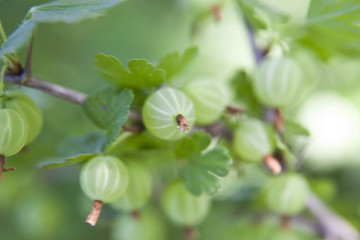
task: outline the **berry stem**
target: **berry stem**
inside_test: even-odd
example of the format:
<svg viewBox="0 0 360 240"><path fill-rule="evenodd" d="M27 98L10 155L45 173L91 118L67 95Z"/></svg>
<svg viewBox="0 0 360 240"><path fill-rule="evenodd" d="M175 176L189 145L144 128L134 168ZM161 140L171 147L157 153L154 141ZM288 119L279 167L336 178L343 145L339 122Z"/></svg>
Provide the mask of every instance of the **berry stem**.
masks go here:
<svg viewBox="0 0 360 240"><path fill-rule="evenodd" d="M100 215L102 207L102 202L98 200L95 200L93 203L92 209L86 220L86 224L87 223L92 226L96 226L95 225Z"/></svg>
<svg viewBox="0 0 360 240"><path fill-rule="evenodd" d="M283 132L285 128L284 124L284 120L280 109L279 108L275 108L277 109L274 109L275 117L274 122L274 126L277 132L282 133L283 133Z"/></svg>
<svg viewBox="0 0 360 240"><path fill-rule="evenodd" d="M269 154L264 156L264 161L265 165L269 168L274 175L275 175L279 174L282 170L282 169L281 165L277 159L272 156L272 155Z"/></svg>
<svg viewBox="0 0 360 240"><path fill-rule="evenodd" d="M281 227L284 229L290 229L291 220L292 220L291 216L287 215L282 215L281 218Z"/></svg>
<svg viewBox="0 0 360 240"><path fill-rule="evenodd" d="M5 162L5 157L4 155L0 155L0 183L3 178L3 172L11 171L15 171L17 169L13 168L4 168Z"/></svg>
<svg viewBox="0 0 360 240"><path fill-rule="evenodd" d="M221 8L219 4L214 4L211 9L212 11L213 16L216 22L217 20L217 22L220 21L222 19L222 15Z"/></svg>
<svg viewBox="0 0 360 240"><path fill-rule="evenodd" d="M185 235L185 240L196 240L197 236L197 234L195 228L188 226L187 225L184 229Z"/></svg>
<svg viewBox="0 0 360 240"><path fill-rule="evenodd" d="M141 218L141 212L139 210L135 210L130 213L130 214L133 218L134 219L137 221L139 221Z"/></svg>

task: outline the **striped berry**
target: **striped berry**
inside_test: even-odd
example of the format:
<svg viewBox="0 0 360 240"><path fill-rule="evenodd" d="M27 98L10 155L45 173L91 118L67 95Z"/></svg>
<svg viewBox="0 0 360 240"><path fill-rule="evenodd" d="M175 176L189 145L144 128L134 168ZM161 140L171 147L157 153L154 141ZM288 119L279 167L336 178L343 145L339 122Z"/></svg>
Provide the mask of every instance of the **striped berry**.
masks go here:
<svg viewBox="0 0 360 240"><path fill-rule="evenodd" d="M142 115L144 123L148 131L157 137L166 140L177 140L187 135L189 130L194 125L195 119L195 112L193 103L184 93L179 90L168 87L164 87L151 94L146 101L143 108Z"/></svg>

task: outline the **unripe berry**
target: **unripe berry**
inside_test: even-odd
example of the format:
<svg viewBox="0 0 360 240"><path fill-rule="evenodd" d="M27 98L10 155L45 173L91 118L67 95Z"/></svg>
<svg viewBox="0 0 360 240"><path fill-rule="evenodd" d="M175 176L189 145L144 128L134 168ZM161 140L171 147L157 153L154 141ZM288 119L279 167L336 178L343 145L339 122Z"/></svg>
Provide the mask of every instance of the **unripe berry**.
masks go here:
<svg viewBox="0 0 360 240"><path fill-rule="evenodd" d="M196 123L201 124L210 124L214 122L220 118L226 107L229 101L229 92L225 84L219 83L207 78L201 78L199 79L193 80L186 84L184 91L190 98L194 104L195 108L196 116Z"/></svg>
<svg viewBox="0 0 360 240"><path fill-rule="evenodd" d="M80 181L81 187L84 192L90 199L94 200L98 200L105 203L114 201L122 196L126 189L128 185L129 178L128 171L126 167L118 158L111 156L99 156L90 160L86 163L81 170L80 177Z"/></svg>
<svg viewBox="0 0 360 240"><path fill-rule="evenodd" d="M131 215L125 214L120 217L115 221L112 236L112 240L162 240L166 239L165 236L165 225L162 221L161 217L158 214L158 212L152 209L145 209L139 213L139 217L135 218Z"/></svg>
<svg viewBox="0 0 360 240"><path fill-rule="evenodd" d="M236 129L234 133L233 146L235 151L239 156L242 160L254 162L259 162L264 159L265 156L272 153L274 147L272 142L268 135L268 133L264 124L258 120L249 119L242 122L240 126Z"/></svg>
<svg viewBox="0 0 360 240"><path fill-rule="evenodd" d="M254 90L257 97L264 105L275 108L288 106L294 103L298 98L301 91L299 91L303 78L301 70L299 66L295 61L289 58L283 57L281 58L270 58L263 61L255 74L253 82L254 86Z"/></svg>
<svg viewBox="0 0 360 240"><path fill-rule="evenodd" d="M151 94L146 101L143 108L142 115L144 123L148 131L157 137L167 140L176 140L186 136L193 125L195 121L195 110L192 101L183 93L179 90L168 87L164 87ZM186 120L187 124L180 124L180 120Z"/></svg>
<svg viewBox="0 0 360 240"><path fill-rule="evenodd" d="M281 214L288 215L296 214L300 212L305 208L306 204L309 194L309 187L307 182L305 178L298 174L290 173L279 175L270 180L269 184L266 189L266 202L268 206L271 210L275 211Z"/></svg>
<svg viewBox="0 0 360 240"><path fill-rule="evenodd" d="M24 146L26 142L28 134L28 126L23 120L20 114L15 111L11 109L3 108L5 109L0 109L0 155L7 157L11 156L19 152Z"/></svg>
<svg viewBox="0 0 360 240"><path fill-rule="evenodd" d="M162 203L165 212L172 221L177 224L185 226L193 226L199 224L206 216L209 210L210 206L210 199L206 196L196 196L191 193L184 188L183 182L178 181L168 186L164 193Z"/></svg>
<svg viewBox="0 0 360 240"><path fill-rule="evenodd" d="M40 110L30 97L23 93L19 92L11 91L6 92L6 108L15 110L20 114L24 121L28 126L28 137L26 143L26 145L32 142L39 134L41 130L43 122L42 114Z"/></svg>
<svg viewBox="0 0 360 240"><path fill-rule="evenodd" d="M125 192L122 197L112 203L112 206L121 210L127 211L129 212L141 209L148 201L150 197L151 193L152 184L151 182L151 178L147 170L141 165L137 163L127 163L127 167L129 174L129 183L127 188Z"/></svg>

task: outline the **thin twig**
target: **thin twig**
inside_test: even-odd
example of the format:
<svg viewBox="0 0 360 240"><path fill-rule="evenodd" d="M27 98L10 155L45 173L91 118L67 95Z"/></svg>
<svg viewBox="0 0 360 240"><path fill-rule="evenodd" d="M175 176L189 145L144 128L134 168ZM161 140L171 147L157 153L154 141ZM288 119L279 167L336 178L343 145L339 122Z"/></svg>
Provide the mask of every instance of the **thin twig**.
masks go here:
<svg viewBox="0 0 360 240"><path fill-rule="evenodd" d="M87 95L83 93L52 83L38 79L32 76L22 85L32 88L36 89L54 96L82 105L85 101L87 97ZM22 84L23 78L24 78L24 74L20 75L20 76L13 74L9 73L5 73L4 79L6 83Z"/></svg>
<svg viewBox="0 0 360 240"><path fill-rule="evenodd" d="M324 204L316 195L312 193L308 198L307 207L313 214L316 218L322 228L324 232L325 238L327 240L335 240L339 239L354 240L359 240L360 236L358 232L350 223L340 216L335 213Z"/></svg>

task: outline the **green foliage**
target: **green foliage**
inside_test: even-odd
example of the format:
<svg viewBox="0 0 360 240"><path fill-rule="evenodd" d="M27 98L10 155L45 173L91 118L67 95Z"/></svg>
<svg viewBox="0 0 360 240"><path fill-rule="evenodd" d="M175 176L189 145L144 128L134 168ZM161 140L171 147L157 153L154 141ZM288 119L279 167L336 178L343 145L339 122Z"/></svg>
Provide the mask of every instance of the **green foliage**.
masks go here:
<svg viewBox="0 0 360 240"><path fill-rule="evenodd" d="M165 79L165 75L164 71L155 67L144 59L134 59L129 61L128 65L130 72L126 70L120 61L116 57L100 53L96 55L96 59L95 63L96 69L100 76L107 80L111 83L120 88L127 87L132 88L154 87L163 83Z"/></svg>
<svg viewBox="0 0 360 240"><path fill-rule="evenodd" d="M19 48L23 46L30 38L36 26L36 22L31 19L24 21L7 39L1 46L0 53L0 57L4 55L9 55L14 52Z"/></svg>
<svg viewBox="0 0 360 240"><path fill-rule="evenodd" d="M90 96L86 99L86 103L84 105L84 109L89 118L101 129L107 130L108 141L111 142L119 135L121 126L125 124L128 114L130 113L129 109L133 98L133 94L130 89L126 89L122 90L119 94L112 88L105 88L98 91L94 96Z"/></svg>
<svg viewBox="0 0 360 240"><path fill-rule="evenodd" d="M329 1L325 0L318 0L316 1L312 1L308 12L308 16L305 25L306 33L299 40L303 46L311 48L315 52L324 59L328 59L330 57L340 53L352 57L357 57L360 52L360 28L359 24L360 18L360 0L333 0Z"/></svg>
<svg viewBox="0 0 360 240"><path fill-rule="evenodd" d="M305 128L305 127L298 123L290 119L288 119L286 118L284 122L285 124L285 130L287 134L291 134L296 135L308 137L310 136L310 134L309 130Z"/></svg>
<svg viewBox="0 0 360 240"><path fill-rule="evenodd" d="M52 22L56 22L60 21L65 22L73 22L98 16L103 13L105 9L109 8L122 1L123 0L79 0L75 1L71 0L60 0L32 7L28 12L23 22L9 37L2 45L0 51L0 57L4 55L9 55L25 44L30 38L35 28L39 23Z"/></svg>
<svg viewBox="0 0 360 240"><path fill-rule="evenodd" d="M261 104L260 104L255 95L254 92L251 76L247 73L244 71L239 71L234 77L231 81L230 83L231 89L236 96L236 98L241 106L246 109L248 115L260 116L262 108Z"/></svg>
<svg viewBox="0 0 360 240"><path fill-rule="evenodd" d="M166 74L167 81L180 72L184 69L191 63L198 53L198 47L193 46L186 49L183 54L181 54L177 51L171 53L163 57L160 61L157 67L165 70Z"/></svg>
<svg viewBox="0 0 360 240"><path fill-rule="evenodd" d="M55 22L60 21L69 22L73 22L89 18L95 17L102 14L104 10L110 8L119 3L123 1L123 0L65 0L59 0L32 7L27 14L26 19L30 18L37 22Z"/></svg>
<svg viewBox="0 0 360 240"><path fill-rule="evenodd" d="M236 1L240 7L245 17L248 21L251 26L256 30L266 29L267 25L265 21L259 16L257 15L255 10L254 9L256 2L257 1L249 1L239 0L237 1Z"/></svg>
<svg viewBox="0 0 360 240"><path fill-rule="evenodd" d="M311 0L236 0L246 21L239 16L233 1L191 1L187 4L164 4L164 0L138 0L128 2L98 21L90 21L72 25L61 24L47 32L53 25L41 24L41 33L35 39L32 73L45 81L49 81L88 93L100 89L85 101L84 110L56 98L28 90L31 96L44 114L44 130L30 146L6 159L6 167L16 167L19 171L7 174L1 183L0 200L1 217L8 220L0 225L1 238L14 240L21 239L84 239L93 240L112 234L113 239L164 239L181 240L193 237L189 226L196 226L197 240L270 239L314 239L325 234L312 226L321 212L311 208L304 214L300 211L309 204L307 197L309 190L304 176L312 180L310 190L359 229L359 213L358 206L359 192L358 141L350 143L351 136L359 132L340 120L347 118L346 112L330 112L326 120L316 121L322 127L329 124L328 139L324 138L326 154L342 143L355 145L354 161L347 169L343 162L348 161L351 153L343 152L337 168L330 172L318 174L331 164L330 158L311 159L307 154L318 132L299 114L304 100L308 103L307 94L325 90L340 91L357 102L348 102L356 110L359 104L358 68L359 62L346 57L359 56L359 0L312 0L307 19L303 12L295 17L291 15L299 5L306 9ZM23 52L12 53L25 43L39 23L52 22L71 22L95 16L120 1L104 0L59 0L30 8L24 21L2 46L0 54L24 62ZM267 88L269 97L261 102L264 92L255 94L254 83L261 59L254 63L250 48L257 50L257 57L275 58L291 56L301 63L300 70L306 74L299 87L294 87L292 91L302 94L293 105L287 99L281 102L291 105L281 112L284 118L285 132L276 132L274 125L263 121L273 121L272 109L264 108L272 101L279 100L281 93L290 93L286 75L289 69L281 63L278 69L285 70L272 79L282 80L269 89L271 72L278 72L272 68L259 81L259 86ZM111 201L118 197L112 194L125 193L119 200L121 213L104 206L97 228L90 229L84 223L84 212L91 209L91 201L81 192L78 182L81 163L86 167L81 186L92 199ZM26 11L31 4L27 1L14 0L1 3L0 14L7 30L18 25L16 13ZM137 56L158 59L161 53L179 49L195 43L199 46L173 52L154 62L135 58L126 64L119 61ZM269 170L268 157L273 154L275 166L279 160L283 171L275 177ZM279 219L282 214L296 214L287 230L282 229ZM175 118L183 111L190 129L182 133ZM5 134L0 135L2 146L22 147ZM211 79L231 89L231 93L221 91L218 86L207 92ZM96 75L89 67L89 60L99 49L113 55L99 53L95 58ZM109 82L113 86L102 89L97 81L99 76ZM128 186L119 179L126 175L124 168L129 170L130 177ZM11 89L12 74L6 73L6 89ZM211 108L224 102L216 118L209 120L218 108ZM51 171L34 171L34 165L45 160L40 167ZM68 36L65 45L58 44L59 36ZM181 189L168 192L174 180ZM144 171L132 171L131 164L138 164ZM198 78L205 79L201 85L190 85ZM360 116L357 112L350 116L357 124ZM155 101L151 101L151 93L161 93ZM159 212L163 193L165 209ZM196 16L199 12L207 15L199 21ZM135 118L128 119L130 106L134 114ZM320 62L316 54L332 63ZM209 113L201 121L199 117L203 111ZM178 138L166 138L172 134L183 134ZM228 114L223 113L227 104L231 104ZM265 195L258 194L268 184ZM111 162L103 162L107 157L114 158ZM0 114L0 120L5 123L7 119ZM28 92L25 83L20 90ZM36 197L29 202L27 194ZM337 141L333 148L326 146ZM116 167L123 160L126 165ZM196 99L203 103L196 106ZM57 44L65 47L54 48Z"/></svg>
<svg viewBox="0 0 360 240"><path fill-rule="evenodd" d="M195 195L199 195L203 193L214 194L220 186L220 181L219 177L226 177L232 163L232 160L226 148L221 146L217 146L204 152L211 142L211 137L209 134L199 131L193 133L193 135L182 140L177 147L177 153L183 158L187 158L188 161L184 169L183 176L185 187Z"/></svg>
<svg viewBox="0 0 360 240"><path fill-rule="evenodd" d="M56 162L52 163L46 162L40 164L39 167L45 169L50 169L55 168L62 167L66 166L83 162L95 157L98 154L80 154L80 155L64 159L64 160L60 162Z"/></svg>

